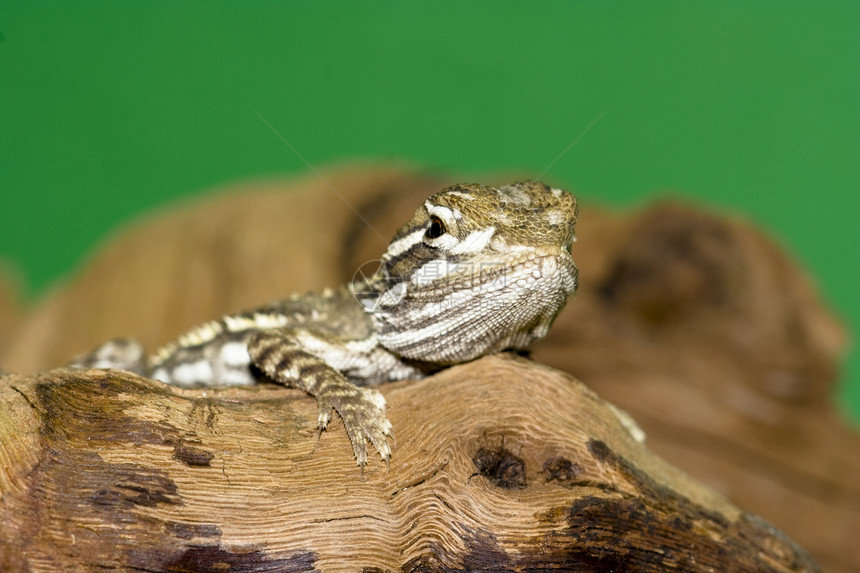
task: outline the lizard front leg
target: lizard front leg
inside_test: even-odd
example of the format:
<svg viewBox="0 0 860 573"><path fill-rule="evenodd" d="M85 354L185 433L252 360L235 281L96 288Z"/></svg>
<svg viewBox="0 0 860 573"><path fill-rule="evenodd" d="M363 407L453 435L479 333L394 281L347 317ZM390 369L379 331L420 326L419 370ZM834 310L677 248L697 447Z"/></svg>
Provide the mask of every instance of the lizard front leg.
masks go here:
<svg viewBox="0 0 860 573"><path fill-rule="evenodd" d="M248 349L252 362L267 376L280 383L304 390L316 398L319 411L318 423L320 430L324 430L331 418L333 408L340 415L352 445L357 463L363 467L367 460L367 440L375 447L384 461L388 462L391 452L387 439L391 434L392 427L384 413L385 399L378 391L368 388L359 387L352 383L339 371L317 356L303 349L287 328L258 331L249 342Z"/></svg>

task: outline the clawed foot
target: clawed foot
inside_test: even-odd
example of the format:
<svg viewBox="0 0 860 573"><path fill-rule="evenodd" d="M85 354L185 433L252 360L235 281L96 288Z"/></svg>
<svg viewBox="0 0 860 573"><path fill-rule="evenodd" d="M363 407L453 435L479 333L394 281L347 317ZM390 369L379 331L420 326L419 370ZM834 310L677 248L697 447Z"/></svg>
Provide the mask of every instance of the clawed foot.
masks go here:
<svg viewBox="0 0 860 573"><path fill-rule="evenodd" d="M392 426L385 414L385 400L381 393L372 389L353 386L349 388L341 388L337 395L318 400L319 408L319 427L321 431L325 429L331 418L332 407L338 412L342 419L353 448L357 464L363 468L367 461L367 442L369 441L380 454L383 461L388 463L391 453L391 449L387 439L391 434Z"/></svg>
<svg viewBox="0 0 860 573"><path fill-rule="evenodd" d="M383 460L387 463L392 452L386 438L391 435L392 426L385 416L385 400L381 393L372 389L357 386L351 382L340 372L315 355L301 348L297 341L297 333L283 329L259 331L249 342L248 349L252 361L261 371L274 380L302 389L316 397L319 409L318 425L321 432L332 418L332 408L341 416L352 445L357 463L363 468L367 461L367 441L371 443L379 452Z"/></svg>

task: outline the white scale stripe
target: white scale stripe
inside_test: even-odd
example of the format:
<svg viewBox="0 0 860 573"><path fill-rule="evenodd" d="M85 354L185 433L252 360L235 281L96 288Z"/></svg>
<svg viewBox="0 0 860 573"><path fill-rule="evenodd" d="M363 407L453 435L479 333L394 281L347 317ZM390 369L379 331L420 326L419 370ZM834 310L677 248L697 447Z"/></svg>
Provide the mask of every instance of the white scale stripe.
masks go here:
<svg viewBox="0 0 860 573"><path fill-rule="evenodd" d="M490 226L484 229L473 231L457 245L450 249L450 254L459 254L474 253L482 251L488 245L496 230L495 227Z"/></svg>
<svg viewBox="0 0 860 573"><path fill-rule="evenodd" d="M385 254L390 258L393 258L398 256L420 242L425 232L424 228L420 228L395 241L390 244Z"/></svg>
<svg viewBox="0 0 860 573"><path fill-rule="evenodd" d="M440 217L446 224L450 224L454 220L458 220L462 219L462 214L460 211L451 209L451 208L439 205L434 205L428 202L425 202L425 207L430 215Z"/></svg>

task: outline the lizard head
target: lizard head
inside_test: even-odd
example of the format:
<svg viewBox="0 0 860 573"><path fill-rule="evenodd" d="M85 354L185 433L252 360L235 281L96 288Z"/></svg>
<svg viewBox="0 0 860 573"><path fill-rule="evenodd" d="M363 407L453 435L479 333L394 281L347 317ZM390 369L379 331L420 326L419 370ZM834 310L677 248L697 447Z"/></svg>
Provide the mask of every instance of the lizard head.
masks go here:
<svg viewBox="0 0 860 573"><path fill-rule="evenodd" d="M391 241L367 297L359 297L374 321L381 345L405 358L442 364L456 363L508 348L522 348L544 335L576 286L578 273L570 254L578 206L573 195L537 182L520 182L497 188L473 184L452 186L428 198Z"/></svg>

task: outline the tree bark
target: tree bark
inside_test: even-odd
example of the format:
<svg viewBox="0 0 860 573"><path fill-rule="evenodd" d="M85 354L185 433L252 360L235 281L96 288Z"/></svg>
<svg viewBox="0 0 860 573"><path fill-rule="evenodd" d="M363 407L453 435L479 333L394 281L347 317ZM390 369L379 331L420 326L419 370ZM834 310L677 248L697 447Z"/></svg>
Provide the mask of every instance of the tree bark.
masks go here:
<svg viewBox="0 0 860 573"><path fill-rule="evenodd" d="M1 385L0 562L4 570L287 571L391 570L739 571L760 572L817 571L805 552L763 520L747 514L656 457L632 437L611 407L573 377L518 357L501 355L454 367L428 379L383 386L398 441L389 468L377 459L362 471L355 464L343 427L337 420L319 437L315 428L316 404L301 392L271 385L240 389L183 390L121 372L57 370L34 377L10 376Z"/></svg>

